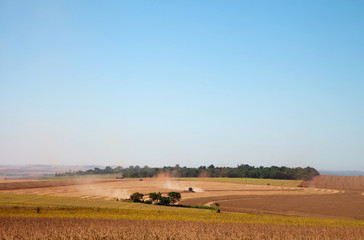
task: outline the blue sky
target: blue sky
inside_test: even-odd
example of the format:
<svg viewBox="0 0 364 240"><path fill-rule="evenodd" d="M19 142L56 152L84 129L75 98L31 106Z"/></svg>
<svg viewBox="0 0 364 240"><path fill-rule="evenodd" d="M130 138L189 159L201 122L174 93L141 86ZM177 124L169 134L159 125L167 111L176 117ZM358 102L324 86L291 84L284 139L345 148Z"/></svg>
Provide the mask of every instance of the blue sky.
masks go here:
<svg viewBox="0 0 364 240"><path fill-rule="evenodd" d="M119 1L115 2L81 1L0 1L0 164L80 164L160 166L169 165L196 166L213 164L217 166L233 166L244 163L257 166L311 166L318 169L347 170L364 170L364 3L360 1Z"/></svg>

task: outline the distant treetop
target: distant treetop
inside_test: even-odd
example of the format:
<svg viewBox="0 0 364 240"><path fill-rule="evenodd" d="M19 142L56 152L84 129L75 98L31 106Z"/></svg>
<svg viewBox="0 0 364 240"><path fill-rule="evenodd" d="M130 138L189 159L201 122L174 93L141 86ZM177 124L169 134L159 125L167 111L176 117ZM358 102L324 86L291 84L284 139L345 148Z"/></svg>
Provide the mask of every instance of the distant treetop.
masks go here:
<svg viewBox="0 0 364 240"><path fill-rule="evenodd" d="M301 168L302 167L291 168L282 166L280 167L276 166L266 167L261 166L259 167L251 166L247 164L238 165L237 167L215 167L212 163L209 167L203 166L196 168L181 167L177 164L175 167L165 166L162 168L153 168L146 166L142 167L136 166L129 166L127 169L120 166L113 168L109 166L105 167L105 169L96 168L83 171L72 171L61 173L56 173L55 176L71 176L80 175L103 174L108 174L117 173L128 178L140 178L153 177L162 173L170 175L172 177L217 177L240 178L252 178L275 179L309 180L320 173L315 169L311 167Z"/></svg>

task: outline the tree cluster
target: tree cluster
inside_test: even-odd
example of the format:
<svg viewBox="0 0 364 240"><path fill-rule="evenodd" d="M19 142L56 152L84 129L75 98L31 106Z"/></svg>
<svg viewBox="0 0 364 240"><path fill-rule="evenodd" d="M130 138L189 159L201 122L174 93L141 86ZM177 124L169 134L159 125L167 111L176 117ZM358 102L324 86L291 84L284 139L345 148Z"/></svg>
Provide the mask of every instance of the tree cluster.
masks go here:
<svg viewBox="0 0 364 240"><path fill-rule="evenodd" d="M159 191L158 193L154 192L149 194L149 200L145 200L143 199L144 195L138 192L137 192L130 195L130 200L134 202L142 202L147 204L166 205L175 204L175 203L180 201L181 199L181 194L177 192L169 192L167 196L162 196L162 195Z"/></svg>
<svg viewBox="0 0 364 240"><path fill-rule="evenodd" d="M301 168L302 167L291 168L282 166L282 167L275 166L267 167L260 166L260 167L251 166L247 164L238 165L237 167L216 167L213 165L207 166L201 166L197 168L180 167L178 164L174 167L166 166L162 168L151 168L147 166L142 167L136 166L131 166L127 168L124 168L120 166L113 168L109 166L105 167L105 169L96 168L83 171L71 171L63 173L56 173L56 176L73 176L78 175L101 174L119 174L127 178L140 178L153 177L161 173L168 173L169 176L174 177L217 177L240 178L252 178L275 179L309 180L313 177L319 175L319 172L315 169L311 167Z"/></svg>

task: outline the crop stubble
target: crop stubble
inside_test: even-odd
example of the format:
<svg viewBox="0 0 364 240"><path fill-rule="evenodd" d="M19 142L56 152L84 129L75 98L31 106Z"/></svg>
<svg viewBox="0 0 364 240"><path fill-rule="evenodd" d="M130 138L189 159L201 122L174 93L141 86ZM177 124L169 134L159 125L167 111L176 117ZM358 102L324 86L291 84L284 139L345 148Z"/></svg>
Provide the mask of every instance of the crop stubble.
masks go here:
<svg viewBox="0 0 364 240"><path fill-rule="evenodd" d="M340 227L291 226L280 225L252 224L217 223L195 222L128 220L88 219L31 218L18 218L0 217L0 238L3 239L361 239L364 235L364 228Z"/></svg>

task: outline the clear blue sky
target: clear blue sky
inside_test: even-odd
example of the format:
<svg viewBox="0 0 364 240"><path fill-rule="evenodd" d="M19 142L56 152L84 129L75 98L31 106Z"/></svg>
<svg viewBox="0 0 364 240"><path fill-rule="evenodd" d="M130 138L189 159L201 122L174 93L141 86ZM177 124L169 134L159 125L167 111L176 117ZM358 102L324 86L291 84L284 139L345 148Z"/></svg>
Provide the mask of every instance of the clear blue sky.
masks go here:
<svg viewBox="0 0 364 240"><path fill-rule="evenodd" d="M0 164L80 164L160 166L167 165L198 166L202 165L233 166L244 163L257 166L310 166L320 169L364 170L364 1L108 1L1 1L0 7Z"/></svg>

